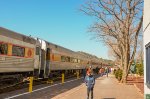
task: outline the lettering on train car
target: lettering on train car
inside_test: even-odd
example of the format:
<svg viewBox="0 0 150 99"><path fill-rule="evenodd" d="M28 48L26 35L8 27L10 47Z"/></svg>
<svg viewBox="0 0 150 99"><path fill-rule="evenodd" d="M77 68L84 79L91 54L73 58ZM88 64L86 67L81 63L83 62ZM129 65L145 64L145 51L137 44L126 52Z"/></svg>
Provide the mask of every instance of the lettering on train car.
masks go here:
<svg viewBox="0 0 150 99"><path fill-rule="evenodd" d="M32 51L33 50L29 49L27 54L29 58L30 57L32 56Z"/></svg>

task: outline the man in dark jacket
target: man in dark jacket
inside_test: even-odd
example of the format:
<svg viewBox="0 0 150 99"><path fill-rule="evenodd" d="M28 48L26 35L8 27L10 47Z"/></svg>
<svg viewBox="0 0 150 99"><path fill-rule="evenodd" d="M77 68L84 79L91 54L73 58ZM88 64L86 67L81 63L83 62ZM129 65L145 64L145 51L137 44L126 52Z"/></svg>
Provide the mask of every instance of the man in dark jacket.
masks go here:
<svg viewBox="0 0 150 99"><path fill-rule="evenodd" d="M93 99L93 90L95 83L95 79L92 73L90 72L92 71L88 72L85 78L85 83L87 87L87 99L89 99L89 95L91 91L91 99Z"/></svg>
<svg viewBox="0 0 150 99"><path fill-rule="evenodd" d="M83 70L83 76L85 80L86 74L86 70L87 72L86 68L84 69Z"/></svg>

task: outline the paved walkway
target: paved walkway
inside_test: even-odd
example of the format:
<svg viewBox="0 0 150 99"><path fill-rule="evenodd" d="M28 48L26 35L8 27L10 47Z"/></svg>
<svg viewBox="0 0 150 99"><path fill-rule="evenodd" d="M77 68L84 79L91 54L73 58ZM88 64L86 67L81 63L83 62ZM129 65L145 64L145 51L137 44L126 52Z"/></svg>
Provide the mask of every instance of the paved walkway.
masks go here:
<svg viewBox="0 0 150 99"><path fill-rule="evenodd" d="M96 82L94 90L94 99L144 99L144 98L133 85L129 85L119 84L118 83L114 76L109 76L108 78L104 76L105 77L100 77L96 79ZM56 96L51 99L86 99L86 88L85 84L81 84L81 85L70 90Z"/></svg>

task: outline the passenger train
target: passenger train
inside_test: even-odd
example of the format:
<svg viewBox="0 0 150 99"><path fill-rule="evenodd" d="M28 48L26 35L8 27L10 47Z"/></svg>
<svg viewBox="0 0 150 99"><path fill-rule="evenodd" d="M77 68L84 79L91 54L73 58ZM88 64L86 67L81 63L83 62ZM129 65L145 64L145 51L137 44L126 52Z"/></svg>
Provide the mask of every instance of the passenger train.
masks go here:
<svg viewBox="0 0 150 99"><path fill-rule="evenodd" d="M60 46L38 38L35 38L11 31L2 27L0 27L0 82L5 81L12 78L20 81L21 80L25 77L31 76L31 75L37 78L48 78L50 74L50 73L57 72L72 71L81 70L81 71L87 67L87 66L92 65L92 68L95 68L101 66L101 64L98 59L95 59L86 55L81 54L65 48Z"/></svg>

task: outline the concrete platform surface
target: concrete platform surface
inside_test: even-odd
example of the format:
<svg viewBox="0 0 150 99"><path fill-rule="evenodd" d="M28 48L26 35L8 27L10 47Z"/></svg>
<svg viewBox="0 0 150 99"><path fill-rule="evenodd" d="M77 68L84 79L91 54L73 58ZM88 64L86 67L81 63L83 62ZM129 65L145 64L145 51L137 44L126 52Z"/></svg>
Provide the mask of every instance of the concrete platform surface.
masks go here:
<svg viewBox="0 0 150 99"><path fill-rule="evenodd" d="M105 75L104 77L100 77L96 79L96 83L94 89L94 99L144 99L144 98L133 85L129 85L119 84L117 80L116 80L114 76L109 76L108 79ZM70 90L60 94L52 98L53 99L86 99L86 87L84 83L80 85L79 86L74 88Z"/></svg>

